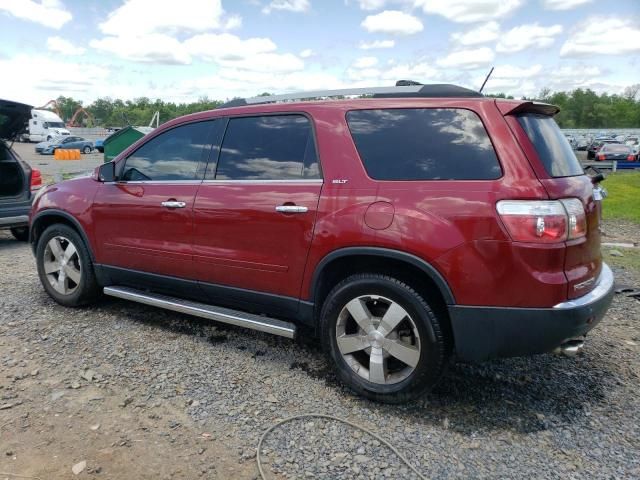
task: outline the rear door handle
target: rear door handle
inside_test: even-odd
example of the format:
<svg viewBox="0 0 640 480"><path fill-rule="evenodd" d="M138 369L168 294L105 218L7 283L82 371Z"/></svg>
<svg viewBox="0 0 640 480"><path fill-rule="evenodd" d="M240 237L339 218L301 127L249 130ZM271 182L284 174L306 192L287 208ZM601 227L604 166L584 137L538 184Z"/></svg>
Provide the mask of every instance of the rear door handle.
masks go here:
<svg viewBox="0 0 640 480"><path fill-rule="evenodd" d="M165 201L161 202L161 206L168 208L182 208L186 207L186 202L172 200L168 201Z"/></svg>
<svg viewBox="0 0 640 480"><path fill-rule="evenodd" d="M276 206L275 209L277 212L286 213L306 213L308 210L308 208L304 206L288 205L279 205L281 206Z"/></svg>

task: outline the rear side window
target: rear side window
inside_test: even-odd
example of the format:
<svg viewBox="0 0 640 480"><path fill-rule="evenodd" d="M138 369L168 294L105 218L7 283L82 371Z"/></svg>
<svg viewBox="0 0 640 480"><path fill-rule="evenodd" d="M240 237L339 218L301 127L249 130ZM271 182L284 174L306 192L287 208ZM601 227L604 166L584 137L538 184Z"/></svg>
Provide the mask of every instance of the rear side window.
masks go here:
<svg viewBox="0 0 640 480"><path fill-rule="evenodd" d="M377 180L487 180L500 178L502 172L492 144L482 123L476 113L463 109L381 109L352 111L347 114L348 124L357 149L369 176Z"/></svg>
<svg viewBox="0 0 640 480"><path fill-rule="evenodd" d="M125 181L173 181L196 180L199 164L206 162L211 149L213 128L216 121L205 121L176 127L160 134L144 144L127 158L121 178Z"/></svg>
<svg viewBox="0 0 640 480"><path fill-rule="evenodd" d="M296 114L230 118L222 145L215 178L225 180L280 180L310 178L321 178L312 129L309 119L303 115Z"/></svg>
<svg viewBox="0 0 640 480"><path fill-rule="evenodd" d="M547 173L552 177L562 177L582 175L584 173L582 168L573 151L571 146L552 117L538 114L525 114L517 117L519 123L527 135L534 147Z"/></svg>

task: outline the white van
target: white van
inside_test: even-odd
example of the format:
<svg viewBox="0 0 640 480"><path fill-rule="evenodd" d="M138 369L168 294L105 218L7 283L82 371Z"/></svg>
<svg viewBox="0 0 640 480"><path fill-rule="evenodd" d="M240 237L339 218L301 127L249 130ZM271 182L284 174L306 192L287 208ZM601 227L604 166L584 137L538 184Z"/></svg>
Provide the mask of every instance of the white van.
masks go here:
<svg viewBox="0 0 640 480"><path fill-rule="evenodd" d="M53 112L46 110L41 110L33 109L31 112L31 118L29 121L28 132L21 136L21 140L34 142L49 141L54 138L63 135L70 135L70 132L65 127L63 120Z"/></svg>

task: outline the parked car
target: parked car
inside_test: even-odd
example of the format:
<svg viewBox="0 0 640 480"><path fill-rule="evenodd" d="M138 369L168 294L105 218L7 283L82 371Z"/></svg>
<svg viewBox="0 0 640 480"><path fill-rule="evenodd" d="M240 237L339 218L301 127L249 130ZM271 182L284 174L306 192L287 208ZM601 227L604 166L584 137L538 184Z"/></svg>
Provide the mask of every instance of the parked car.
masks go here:
<svg viewBox="0 0 640 480"><path fill-rule="evenodd" d="M72 149L77 149L86 154L92 153L93 148L93 142L78 136L68 136L64 137L57 137L51 141L38 143L35 148L35 152L42 154L54 154L56 149L63 149L67 150Z"/></svg>
<svg viewBox="0 0 640 480"><path fill-rule="evenodd" d="M596 157L597 161L626 161L633 162L636 160L636 156L633 152L632 148L623 144L607 144L605 143L599 150Z"/></svg>
<svg viewBox="0 0 640 480"><path fill-rule="evenodd" d="M94 141L94 148L99 151L97 152L103 153L104 151L104 139L98 139Z"/></svg>
<svg viewBox="0 0 640 480"><path fill-rule="evenodd" d="M35 202L31 220L31 239L40 280L47 293L62 306L92 304L100 293L288 337L313 334L320 339L341 380L358 393L379 401L398 402L412 399L436 384L451 354L465 362L559 351L572 356L582 348L585 335L600 322L613 297L613 274L600 255L599 212L592 185L553 118L559 108L530 101L486 98L474 91L450 85L413 86L316 92L232 101L218 109L174 119L137 141L111 161L96 168L92 177L77 178L46 188ZM312 102L291 101L300 98L364 94L376 97Z"/></svg>
<svg viewBox="0 0 640 480"><path fill-rule="evenodd" d="M625 140L625 145L630 146L632 150L639 162L640 160L640 137L638 136L628 136Z"/></svg>
<svg viewBox="0 0 640 480"><path fill-rule="evenodd" d="M39 170L31 167L19 157L7 142L17 137L25 128L31 116L31 106L6 100L0 100L0 229L9 229L16 239L24 241L28 240L28 217L34 192L42 186L42 178Z"/></svg>
<svg viewBox="0 0 640 480"><path fill-rule="evenodd" d="M575 145L573 146L575 150L580 151L586 151L589 145L589 142L587 138L583 136L582 136L575 138Z"/></svg>
<svg viewBox="0 0 640 480"><path fill-rule="evenodd" d="M587 150L587 159L595 159L596 155L600 149L604 144L619 144L621 143L613 139L606 137L608 138L596 138L589 146Z"/></svg>

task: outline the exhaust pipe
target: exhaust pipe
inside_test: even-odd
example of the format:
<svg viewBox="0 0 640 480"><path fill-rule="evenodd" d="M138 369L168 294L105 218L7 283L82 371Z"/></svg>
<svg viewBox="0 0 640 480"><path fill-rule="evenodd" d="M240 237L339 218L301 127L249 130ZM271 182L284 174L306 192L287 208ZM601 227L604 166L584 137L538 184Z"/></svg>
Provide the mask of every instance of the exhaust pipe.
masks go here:
<svg viewBox="0 0 640 480"><path fill-rule="evenodd" d="M563 343L558 347L554 351L554 353L568 357L574 357L580 353L584 346L584 338L575 338L567 341Z"/></svg>

